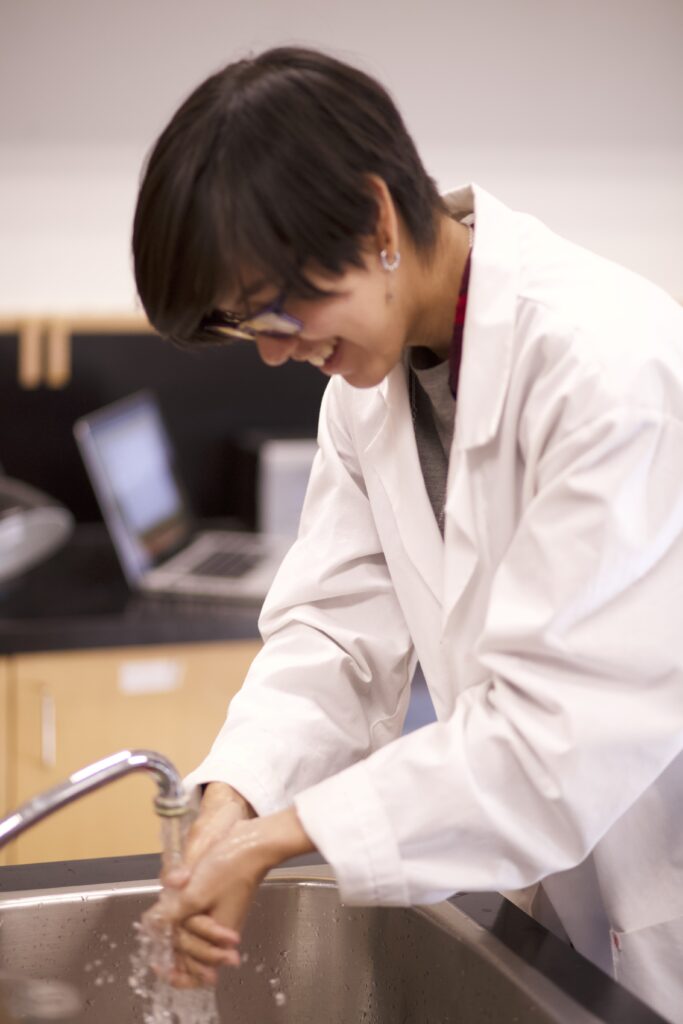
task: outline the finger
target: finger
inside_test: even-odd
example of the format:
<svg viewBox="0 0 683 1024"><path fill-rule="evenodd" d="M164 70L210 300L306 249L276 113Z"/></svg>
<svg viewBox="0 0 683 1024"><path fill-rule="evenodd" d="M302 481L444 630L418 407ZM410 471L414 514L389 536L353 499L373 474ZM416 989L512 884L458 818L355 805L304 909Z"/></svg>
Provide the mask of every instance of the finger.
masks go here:
<svg viewBox="0 0 683 1024"><path fill-rule="evenodd" d="M167 930L170 926L170 922L166 913L161 897L153 906L142 914L140 922L142 929L145 934L155 936Z"/></svg>
<svg viewBox="0 0 683 1024"><path fill-rule="evenodd" d="M167 981L173 988L187 990L196 989L201 987L201 982L189 974L172 971L166 978Z"/></svg>
<svg viewBox="0 0 683 1024"><path fill-rule="evenodd" d="M212 987L216 987L218 980L218 973L217 969L193 960L191 957L186 959L188 971L193 974L201 986Z"/></svg>
<svg viewBox="0 0 683 1024"><path fill-rule="evenodd" d="M184 866L176 866L166 871L162 869L160 879L164 887L175 888L182 888L189 881L191 874L188 868Z"/></svg>
<svg viewBox="0 0 683 1024"><path fill-rule="evenodd" d="M188 971L174 968L164 975L164 979L168 984L177 989L190 990L199 988L207 984L203 980L189 973Z"/></svg>
<svg viewBox="0 0 683 1024"><path fill-rule="evenodd" d="M228 948L208 941L188 931L184 927L178 929L174 937L174 948L182 954L184 958L190 958L207 967L215 967L225 963L233 966L239 966L239 953L234 947Z"/></svg>
<svg viewBox="0 0 683 1024"><path fill-rule="evenodd" d="M241 940L240 934L235 930L221 925L210 916L205 914L198 914L186 919L183 923L183 928L211 943L229 948L239 944Z"/></svg>
<svg viewBox="0 0 683 1024"><path fill-rule="evenodd" d="M166 887L162 890L156 903L146 914L147 922L152 929L158 930L173 924L179 924L185 919L201 911L205 908L197 903L192 894L192 888L189 884L178 888Z"/></svg>
<svg viewBox="0 0 683 1024"><path fill-rule="evenodd" d="M200 983L197 977L190 973L184 965L184 960L181 954L174 952L172 966L166 964L162 965L154 962L150 963L150 967L154 974L166 983L171 985L176 988L197 988Z"/></svg>
<svg viewBox="0 0 683 1024"><path fill-rule="evenodd" d="M202 963L186 953L176 954L176 964L181 965L173 969L169 978L170 983L179 988L196 988L200 985L216 985L218 978L218 971L214 968Z"/></svg>

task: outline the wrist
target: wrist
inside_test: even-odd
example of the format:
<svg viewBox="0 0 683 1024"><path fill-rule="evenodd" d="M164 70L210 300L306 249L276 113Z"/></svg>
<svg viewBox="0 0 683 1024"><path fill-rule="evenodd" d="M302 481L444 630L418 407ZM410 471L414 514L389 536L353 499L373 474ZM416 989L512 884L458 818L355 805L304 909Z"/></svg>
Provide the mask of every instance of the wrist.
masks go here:
<svg viewBox="0 0 683 1024"><path fill-rule="evenodd" d="M304 829L297 814L296 810L293 806L285 810L259 819L261 844L263 852L266 870L276 867L284 861L294 857L316 852L316 847Z"/></svg>
<svg viewBox="0 0 683 1024"><path fill-rule="evenodd" d="M202 799L202 807L207 809L222 804L232 803L237 805L242 815L246 819L250 819L256 817L256 813L252 806L240 793L227 783L217 782L211 782L205 787Z"/></svg>

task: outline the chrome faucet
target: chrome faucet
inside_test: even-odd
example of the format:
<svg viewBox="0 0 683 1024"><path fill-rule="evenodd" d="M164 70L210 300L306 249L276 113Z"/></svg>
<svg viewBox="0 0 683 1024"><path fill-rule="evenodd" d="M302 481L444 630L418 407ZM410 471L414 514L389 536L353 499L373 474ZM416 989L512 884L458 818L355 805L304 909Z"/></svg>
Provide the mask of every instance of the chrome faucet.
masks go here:
<svg viewBox="0 0 683 1024"><path fill-rule="evenodd" d="M153 803L158 815L165 817L183 816L191 807L191 797L185 792L180 775L170 761L158 753L145 750L123 750L75 772L65 781L29 800L0 821L0 847L17 837L21 833L57 810L84 795L132 772L143 771L151 773L157 783L159 792Z"/></svg>

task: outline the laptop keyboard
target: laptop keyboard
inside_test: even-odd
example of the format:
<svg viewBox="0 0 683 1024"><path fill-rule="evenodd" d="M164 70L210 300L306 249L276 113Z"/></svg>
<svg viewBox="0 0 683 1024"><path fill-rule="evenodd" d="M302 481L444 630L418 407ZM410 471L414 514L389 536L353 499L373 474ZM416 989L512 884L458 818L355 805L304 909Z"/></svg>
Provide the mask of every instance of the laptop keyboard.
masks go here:
<svg viewBox="0 0 683 1024"><path fill-rule="evenodd" d="M241 576L256 565L260 560L261 556L244 552L215 552L192 568L193 575L228 577L236 578Z"/></svg>

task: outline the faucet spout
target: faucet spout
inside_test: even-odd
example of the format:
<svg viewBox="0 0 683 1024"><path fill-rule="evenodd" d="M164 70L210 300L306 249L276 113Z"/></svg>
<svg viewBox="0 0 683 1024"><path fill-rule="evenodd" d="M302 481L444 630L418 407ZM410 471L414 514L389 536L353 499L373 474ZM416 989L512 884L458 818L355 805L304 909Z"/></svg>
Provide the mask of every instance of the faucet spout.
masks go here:
<svg viewBox="0 0 683 1024"><path fill-rule="evenodd" d="M21 833L60 808L76 800L80 797L132 772L143 771L152 775L158 785L158 793L153 805L160 816L176 816L185 814L190 808L190 797L185 791L179 774L171 762L159 753L146 750L123 750L78 770L63 782L26 802L9 815L0 821L0 847L15 838Z"/></svg>

